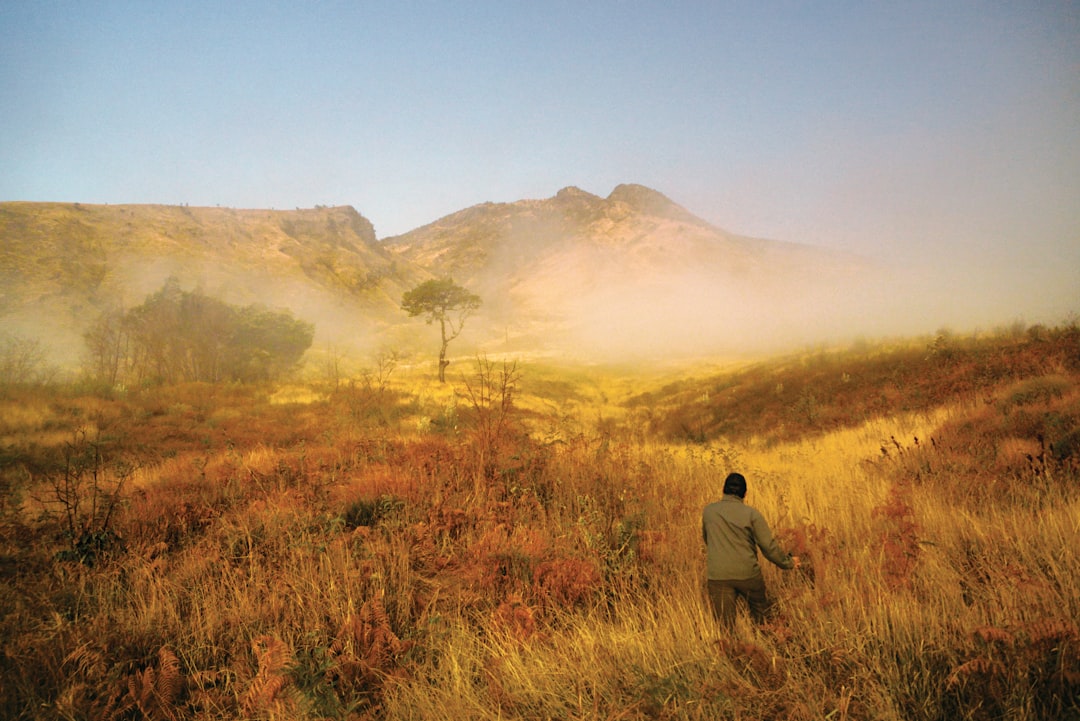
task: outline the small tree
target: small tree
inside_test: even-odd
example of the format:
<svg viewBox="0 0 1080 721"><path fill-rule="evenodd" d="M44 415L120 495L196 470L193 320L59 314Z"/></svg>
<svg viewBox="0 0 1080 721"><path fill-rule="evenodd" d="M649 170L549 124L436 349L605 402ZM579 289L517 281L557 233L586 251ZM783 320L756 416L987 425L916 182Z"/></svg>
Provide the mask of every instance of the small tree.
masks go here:
<svg viewBox="0 0 1080 721"><path fill-rule="evenodd" d="M85 362L88 370L94 378L111 386L115 386L125 378L132 359L132 345L131 336L125 325L125 313L120 308L103 313L83 334L86 346Z"/></svg>
<svg viewBox="0 0 1080 721"><path fill-rule="evenodd" d="M458 285L450 278L436 280L428 280L403 294L402 307L411 317L424 315L428 324L439 321L441 332L441 344L439 358L439 381L445 383L445 368L450 363L446 359L447 345L460 334L466 318L481 305L481 298Z"/></svg>
<svg viewBox="0 0 1080 721"><path fill-rule="evenodd" d="M136 470L135 466L110 452L109 445L98 430L94 439L90 438L86 429L80 428L74 432L73 439L64 445L62 457L57 464L45 470L43 475L45 496L37 499L47 509L57 511L61 528L69 546L58 555L57 559L75 561L91 565L101 556L123 546L122 539L112 525L114 514L122 501L122 487Z"/></svg>
<svg viewBox="0 0 1080 721"><path fill-rule="evenodd" d="M39 341L14 334L0 333L0 387L8 386L29 385L46 382L57 372L46 363L46 351Z"/></svg>

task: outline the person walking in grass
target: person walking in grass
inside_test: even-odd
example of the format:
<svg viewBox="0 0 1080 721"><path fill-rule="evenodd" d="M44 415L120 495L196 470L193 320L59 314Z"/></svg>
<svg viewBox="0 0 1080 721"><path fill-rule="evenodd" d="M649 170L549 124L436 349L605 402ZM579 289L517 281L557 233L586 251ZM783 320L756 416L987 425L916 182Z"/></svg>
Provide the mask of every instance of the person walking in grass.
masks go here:
<svg viewBox="0 0 1080 721"><path fill-rule="evenodd" d="M728 630L735 624L737 598L741 597L746 600L753 620L759 624L770 615L773 605L767 594L758 559L758 548L769 561L787 571L800 567L800 559L782 550L773 536L763 516L754 508L744 503L747 487L745 476L732 472L725 480L722 499L705 506L703 513L703 536L707 552L707 576L708 594L714 617Z"/></svg>

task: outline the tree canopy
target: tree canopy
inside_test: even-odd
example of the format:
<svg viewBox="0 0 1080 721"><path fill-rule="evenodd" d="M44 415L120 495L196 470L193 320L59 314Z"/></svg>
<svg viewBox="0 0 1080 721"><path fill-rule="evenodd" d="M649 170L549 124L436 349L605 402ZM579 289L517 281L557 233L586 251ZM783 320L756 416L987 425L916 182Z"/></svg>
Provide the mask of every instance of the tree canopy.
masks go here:
<svg viewBox="0 0 1080 721"><path fill-rule="evenodd" d="M295 318L286 310L274 311L258 305L238 307L196 291L183 291L176 279L170 278L160 290L147 298L141 305L126 312L103 315L85 335L92 371L101 379L111 383L153 381L171 383L190 381L251 381L275 379L296 365L314 340L314 325Z"/></svg>
<svg viewBox="0 0 1080 721"><path fill-rule="evenodd" d="M424 316L428 324L439 322L441 333L441 342L439 358L439 380L445 383L445 368L450 363L446 359L448 343L459 335L463 327L465 319L482 304L481 298L456 283L450 278L427 280L403 294L402 307L411 317Z"/></svg>

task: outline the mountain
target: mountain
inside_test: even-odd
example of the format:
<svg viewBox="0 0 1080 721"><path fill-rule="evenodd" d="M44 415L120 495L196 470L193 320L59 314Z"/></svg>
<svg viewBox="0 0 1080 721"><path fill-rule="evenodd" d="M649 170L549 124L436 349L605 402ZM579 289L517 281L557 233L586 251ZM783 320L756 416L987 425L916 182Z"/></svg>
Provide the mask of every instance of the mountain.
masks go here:
<svg viewBox="0 0 1080 721"><path fill-rule="evenodd" d="M77 361L83 329L104 310L137 306L169 277L232 303L284 308L316 324L316 344L356 351L427 344L429 332L399 309L402 293L427 278L448 276L483 297L484 304L455 344L457 353L549 353L612 358L728 353L808 342L828 329L820 323L858 295L853 283L869 278L867 266L857 259L798 244L741 237L712 226L657 191L638 185L619 185L605 199L571 186L546 199L475 205L404 234L379 241L370 222L350 206L282 211L152 205L87 205L75 203L0 202L0 330L38 339L62 361Z"/></svg>
<svg viewBox="0 0 1080 721"><path fill-rule="evenodd" d="M439 276L449 276L485 297L485 317L491 337L501 334L506 347L549 347L567 353L643 356L745 350L760 351L765 346L807 342L811 333L822 332L822 318L834 316L838 303L849 307L856 286L871 275L867 262L805 245L741 237L714 227L660 193L640 185L618 185L606 199L569 186L550 199L480 204L383 242L394 254Z"/></svg>

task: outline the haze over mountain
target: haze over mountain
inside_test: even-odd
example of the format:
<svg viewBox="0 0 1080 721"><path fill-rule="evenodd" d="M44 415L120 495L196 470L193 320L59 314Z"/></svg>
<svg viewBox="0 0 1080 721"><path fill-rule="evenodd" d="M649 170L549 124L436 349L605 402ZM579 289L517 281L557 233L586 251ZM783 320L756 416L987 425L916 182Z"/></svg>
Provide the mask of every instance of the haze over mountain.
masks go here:
<svg viewBox="0 0 1080 721"><path fill-rule="evenodd" d="M391 251L436 275L449 275L486 298L485 322L511 347L540 348L584 355L611 357L727 353L743 348L754 351L802 342L840 328L826 326L838 315L837 296L856 292L871 271L867 262L803 245L735 236L706 223L659 192L639 185L618 185L606 199L569 186L548 199L476 205L384 242Z"/></svg>
<svg viewBox="0 0 1080 721"><path fill-rule="evenodd" d="M350 206L286 211L147 205L92 205L53 203L0 202L0 328L41 340L59 360L72 364L79 357L82 330L105 309L136 306L173 275L183 285L237 304L259 303L288 310L316 324L316 344L364 353L380 347L408 350L430 346L432 331L400 311L401 293L427 278L448 276L482 296L484 303L452 350L458 353L536 353L612 359L757 353L887 330L875 321L881 307L872 299L887 285L881 270L858 258L795 243L739 237L708 224L659 192L639 185L619 185L605 199L571 186L546 199L476 205L399 236L378 240L370 222Z"/></svg>

